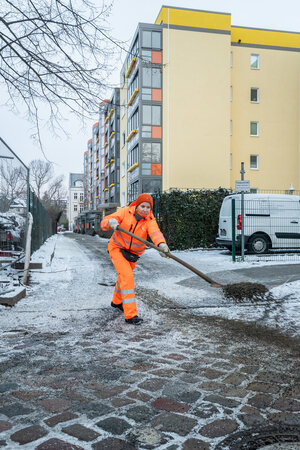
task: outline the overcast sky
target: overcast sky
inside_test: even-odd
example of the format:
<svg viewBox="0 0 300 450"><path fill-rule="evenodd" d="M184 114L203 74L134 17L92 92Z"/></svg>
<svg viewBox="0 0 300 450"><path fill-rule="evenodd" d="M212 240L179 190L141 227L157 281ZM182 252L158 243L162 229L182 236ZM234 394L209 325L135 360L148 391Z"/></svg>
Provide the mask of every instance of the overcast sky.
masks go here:
<svg viewBox="0 0 300 450"><path fill-rule="evenodd" d="M300 32L300 0L198 0L172 0L168 1L158 0L115 0L110 19L111 35L117 39L130 43L138 22L154 23L162 5L182 7L211 11L231 13L231 24L235 25ZM84 125L81 121L75 119L66 113L65 128L71 136L68 140L66 137L56 138L49 133L47 129L43 129L43 136L44 149L48 159L55 163L55 171L57 175L66 174L66 181L69 172L83 172L83 153L86 149L87 142L91 136L91 130L93 123L97 121L97 117ZM0 106L0 135L26 164L35 159L44 159L40 149L30 138L32 131L32 125L23 118L21 113L17 114L9 111L5 106ZM120 59L119 67L112 76L111 83L118 83L121 64ZM3 91L0 90L1 101L3 98ZM111 92L107 92L106 97L110 97Z"/></svg>

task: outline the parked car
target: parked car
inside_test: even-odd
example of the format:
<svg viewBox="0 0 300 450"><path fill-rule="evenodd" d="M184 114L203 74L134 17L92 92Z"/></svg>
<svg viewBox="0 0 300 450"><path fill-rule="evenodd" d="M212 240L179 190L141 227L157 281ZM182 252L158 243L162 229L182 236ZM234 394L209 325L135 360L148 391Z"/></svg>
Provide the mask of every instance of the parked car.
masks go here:
<svg viewBox="0 0 300 450"><path fill-rule="evenodd" d="M244 194L244 227L245 247L249 252L258 254L267 252L270 249L300 249L300 196L292 195L266 194ZM224 198L220 211L218 235L216 242L220 245L232 250L232 199L235 199L235 213L234 222L236 237L236 245L239 249L241 245L242 216L241 214L241 194L233 194Z"/></svg>

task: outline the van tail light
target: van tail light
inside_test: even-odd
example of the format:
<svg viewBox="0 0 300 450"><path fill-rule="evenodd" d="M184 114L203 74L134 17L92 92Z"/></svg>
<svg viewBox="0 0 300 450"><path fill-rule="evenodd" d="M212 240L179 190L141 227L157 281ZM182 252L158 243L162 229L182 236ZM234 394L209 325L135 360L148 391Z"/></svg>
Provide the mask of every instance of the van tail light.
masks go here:
<svg viewBox="0 0 300 450"><path fill-rule="evenodd" d="M243 216L239 215L237 217L237 230L241 230L242 228L242 217Z"/></svg>

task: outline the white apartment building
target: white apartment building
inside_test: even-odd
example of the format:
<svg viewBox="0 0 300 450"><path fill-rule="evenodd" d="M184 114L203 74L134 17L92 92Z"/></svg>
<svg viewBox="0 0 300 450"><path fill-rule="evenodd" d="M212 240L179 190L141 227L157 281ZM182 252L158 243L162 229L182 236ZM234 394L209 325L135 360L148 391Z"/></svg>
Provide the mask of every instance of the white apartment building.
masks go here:
<svg viewBox="0 0 300 450"><path fill-rule="evenodd" d="M68 209L68 213L69 231L73 231L75 223L75 219L78 215L78 214L82 212L84 208L84 173L70 173L69 178L69 190Z"/></svg>

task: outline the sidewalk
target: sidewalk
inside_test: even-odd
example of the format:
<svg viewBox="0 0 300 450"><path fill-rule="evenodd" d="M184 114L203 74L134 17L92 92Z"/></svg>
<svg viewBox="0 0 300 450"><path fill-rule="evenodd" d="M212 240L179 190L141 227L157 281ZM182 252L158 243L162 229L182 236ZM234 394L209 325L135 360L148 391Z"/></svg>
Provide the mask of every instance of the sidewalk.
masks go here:
<svg viewBox="0 0 300 450"><path fill-rule="evenodd" d="M40 253L45 259L43 272L32 275L32 292L12 309L0 307L0 447L14 450L18 448L43 450L58 449L116 449L153 448L173 450L240 448L231 446L249 442L259 435L266 442L280 442L280 437L293 436L295 448L299 448L300 400L298 355L292 339L285 338L278 344L264 339L263 330L257 325L257 333L249 333L243 328L223 319L205 318L192 313L181 311L168 309L172 302L146 286L138 287L139 311L144 318L144 325L133 327L125 323L121 314L109 307L113 287L98 285L104 279L113 281L115 274L106 254L106 243L99 242L94 253L88 248L96 241L87 236L84 241L75 236L60 236L48 242ZM164 309L158 307L159 301L165 305ZM143 275L143 265L138 273Z"/></svg>

